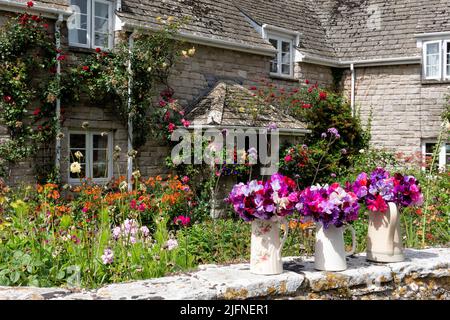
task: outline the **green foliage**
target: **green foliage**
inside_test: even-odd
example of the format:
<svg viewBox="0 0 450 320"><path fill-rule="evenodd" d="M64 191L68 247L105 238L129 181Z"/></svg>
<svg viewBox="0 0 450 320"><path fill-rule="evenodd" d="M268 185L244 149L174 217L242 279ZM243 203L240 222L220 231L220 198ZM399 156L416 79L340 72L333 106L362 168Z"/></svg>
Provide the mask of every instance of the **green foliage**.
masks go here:
<svg viewBox="0 0 450 320"><path fill-rule="evenodd" d="M175 41L174 37L183 21L165 24L160 30L146 34L139 32L131 34L132 42L131 47L129 41L122 41L118 43L112 52L103 52L97 49L95 54L91 55L79 66L71 70L68 88L78 87L79 91L74 95L87 94L94 104L109 104L114 106L125 125L130 114L133 124L134 131L133 138L133 146L136 150L145 143L149 136L166 139L168 135L167 128L161 125L164 121L164 117L167 112L171 113L171 117L180 118L180 114L174 111L177 107L172 97L173 93L168 84L168 77L173 66L181 54L181 45L179 41ZM156 89L162 85L167 88L161 96L163 106L159 108L154 107Z"/></svg>
<svg viewBox="0 0 450 320"><path fill-rule="evenodd" d="M5 175L5 169L8 164L16 162L35 154L37 145L42 142L49 141L55 135L54 104L59 93L59 80L54 74L57 52L52 38L47 31L47 27L38 16L23 13L7 22L0 30L0 54L2 61L2 67L0 71L0 107L1 113L0 122L7 126L10 139L2 143L0 147L0 175ZM31 116L28 112L38 101L39 104ZM38 82L34 77L37 73L42 74Z"/></svg>

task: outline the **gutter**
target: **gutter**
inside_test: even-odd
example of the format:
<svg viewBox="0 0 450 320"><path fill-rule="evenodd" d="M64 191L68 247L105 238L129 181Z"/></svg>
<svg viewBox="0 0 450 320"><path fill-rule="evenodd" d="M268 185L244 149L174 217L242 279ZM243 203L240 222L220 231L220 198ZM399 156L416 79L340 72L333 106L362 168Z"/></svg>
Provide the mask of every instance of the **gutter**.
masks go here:
<svg viewBox="0 0 450 320"><path fill-rule="evenodd" d="M387 65L417 64L421 63L421 56L414 56L398 57L377 59L357 60L338 60L323 58L315 56L310 55L307 53L302 52L303 58L302 56L301 62L312 63L327 66L341 68L349 68L352 64L356 67L380 66Z"/></svg>
<svg viewBox="0 0 450 320"><path fill-rule="evenodd" d="M0 10L5 11L18 13L16 12L20 11L28 11L32 12L41 13L43 17L52 18L59 18L60 14L64 17L69 17L72 13L71 9L66 10L55 8L40 5L36 4L32 7L28 8L26 3L22 3L14 1L8 0L0 0Z"/></svg>
<svg viewBox="0 0 450 320"><path fill-rule="evenodd" d="M355 106L355 90L356 72L353 64L350 65L351 75L351 98L350 96L351 110L354 117L356 115Z"/></svg>
<svg viewBox="0 0 450 320"><path fill-rule="evenodd" d="M197 125L193 124L195 125L191 125L186 129L188 130L192 130L215 129L220 130L224 129L228 129L245 130L249 129L260 130L262 129L267 130L267 127L253 127L249 126L247 127L243 126L223 125ZM277 131L281 134L295 135L299 136L311 133L311 130L307 129L284 128L278 128Z"/></svg>
<svg viewBox="0 0 450 320"><path fill-rule="evenodd" d="M183 32L179 32L174 38L178 40L183 40L194 43L213 47L232 50L255 54L273 57L277 52L275 48L261 48L251 45L243 43L236 43L225 40L220 39L211 37L206 37L187 33ZM159 28L127 22L123 22L122 27L125 29L140 29L148 31L156 31L160 30Z"/></svg>

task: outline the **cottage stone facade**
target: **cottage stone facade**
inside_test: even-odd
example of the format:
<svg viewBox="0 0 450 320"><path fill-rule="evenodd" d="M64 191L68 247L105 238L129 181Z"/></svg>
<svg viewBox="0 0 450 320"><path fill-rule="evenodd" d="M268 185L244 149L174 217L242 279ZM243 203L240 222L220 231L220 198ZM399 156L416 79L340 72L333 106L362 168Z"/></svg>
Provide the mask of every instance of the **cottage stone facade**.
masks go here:
<svg viewBox="0 0 450 320"><path fill-rule="evenodd" d="M181 31L179 36L197 49L194 57L178 62L169 80L180 103L187 108L203 96L220 80L233 80L244 86L254 85L261 79L271 80L278 86L288 88L304 83L306 79L326 87L332 87L338 82L338 87L360 109L364 122L372 109L372 146L410 153L421 150L423 141L437 139L445 97L449 92L450 80L426 80L423 75L422 46L427 39L450 39L450 0L412 1L334 1L328 0L312 1L286 0L278 1L246 0L242 1L208 0L191 1L185 0L146 1L128 0L116 0L112 2L114 36L125 35L140 26L151 31L157 24L157 18L190 16L190 21ZM73 105L64 105L63 132L67 138L69 130L79 130L83 122L89 122L89 130L112 134L112 142L123 150L121 158L113 164L113 176L126 173L127 128L107 106L93 106L80 102ZM144 176L168 173L163 161L170 151L156 141L149 141L139 152L135 164ZM278 54L267 38L270 32L291 40L292 73L288 76L271 74L271 62ZM69 0L41 0L32 9L43 14L54 23L60 14L65 21L70 15ZM33 159L10 166L10 182L14 184L34 181ZM84 53L93 51L69 46L67 25L62 23L62 50L69 54L72 63L76 64ZM0 1L0 16L24 10L24 1ZM68 139L62 139L61 177L66 181L68 176ZM6 129L0 125L0 137L7 138ZM354 81L354 95L352 95L352 77ZM340 80L336 74L344 74ZM47 153L55 151L48 148Z"/></svg>

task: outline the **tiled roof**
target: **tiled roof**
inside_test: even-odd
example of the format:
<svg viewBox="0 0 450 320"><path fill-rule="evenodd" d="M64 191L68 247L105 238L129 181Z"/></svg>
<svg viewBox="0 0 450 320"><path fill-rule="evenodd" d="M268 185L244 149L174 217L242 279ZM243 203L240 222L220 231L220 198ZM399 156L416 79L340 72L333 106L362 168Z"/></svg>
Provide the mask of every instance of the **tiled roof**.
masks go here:
<svg viewBox="0 0 450 320"><path fill-rule="evenodd" d="M326 33L316 12L312 1L296 0L233 0L236 6L241 9L244 13L259 25L267 24L299 32L301 33L300 48L303 52L307 52L322 57L334 57L335 53L333 47L329 42L327 38Z"/></svg>
<svg viewBox="0 0 450 320"><path fill-rule="evenodd" d="M166 18L170 16L177 18L187 17L191 20L179 31L185 33L211 39L222 40L231 43L252 46L257 48L273 50L273 48L269 43L262 39L255 29L247 22L243 14L227 0L162 0L158 1L140 0L122 0L122 11L118 13L123 21L156 27L156 17Z"/></svg>
<svg viewBox="0 0 450 320"><path fill-rule="evenodd" d="M234 82L221 80L216 83L209 92L199 99L192 109L186 116L188 120L191 120L193 125L211 125L223 127L231 126L256 127L266 128L273 123L280 129L287 129L306 130L306 125L302 122L285 114L280 110L260 100L260 107L254 118L249 109L257 102L253 96L252 92L243 86Z"/></svg>
<svg viewBox="0 0 450 320"><path fill-rule="evenodd" d="M414 34L418 33L450 31L450 0L367 0L363 1L359 0L334 1L326 0L316 0L316 11L323 25L327 31L327 37L336 49L336 57L341 60L360 60L390 58L395 57L415 56L419 55Z"/></svg>

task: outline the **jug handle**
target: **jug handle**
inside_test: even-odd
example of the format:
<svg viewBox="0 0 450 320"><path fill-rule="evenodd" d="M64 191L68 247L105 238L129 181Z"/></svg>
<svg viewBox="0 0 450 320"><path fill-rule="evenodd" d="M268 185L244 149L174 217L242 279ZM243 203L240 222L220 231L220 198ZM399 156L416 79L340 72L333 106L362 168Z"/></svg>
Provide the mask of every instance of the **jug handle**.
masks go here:
<svg viewBox="0 0 450 320"><path fill-rule="evenodd" d="M390 248L391 255L395 254L394 253L395 245L394 240L394 236L397 228L398 218L399 218L398 209L396 204L392 202L389 202L388 204L390 212L390 219L389 223L390 227L389 232L388 244Z"/></svg>
<svg viewBox="0 0 450 320"><path fill-rule="evenodd" d="M346 256L350 256L354 254L356 250L356 235L355 231L353 227L349 225L347 225L346 224L345 229L349 229L351 231L352 241L352 248L350 252L346 252Z"/></svg>
<svg viewBox="0 0 450 320"><path fill-rule="evenodd" d="M281 260L282 250L283 246L287 239L289 227L287 220L284 217L280 222L284 227L284 231L283 238L281 240L280 249L279 247L278 254Z"/></svg>

